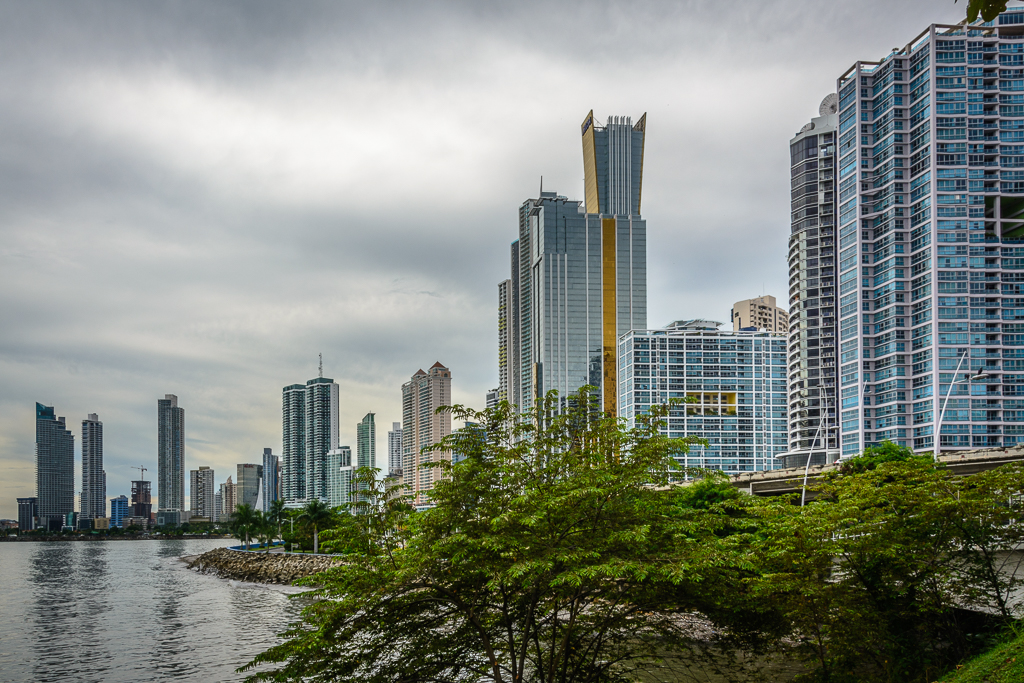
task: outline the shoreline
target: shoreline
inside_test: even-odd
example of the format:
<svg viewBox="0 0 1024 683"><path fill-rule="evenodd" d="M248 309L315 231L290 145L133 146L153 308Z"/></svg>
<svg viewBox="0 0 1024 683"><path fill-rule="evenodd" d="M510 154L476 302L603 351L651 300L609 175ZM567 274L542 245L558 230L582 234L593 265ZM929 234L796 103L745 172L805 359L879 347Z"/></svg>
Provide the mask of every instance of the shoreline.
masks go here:
<svg viewBox="0 0 1024 683"><path fill-rule="evenodd" d="M234 539L229 535L220 535L184 534L182 535L137 535L127 536L121 535L107 536L103 535L59 536L42 536L38 537L32 536L14 536L0 537L0 542L87 542L110 541L152 541L175 540L196 540L211 539L215 540Z"/></svg>

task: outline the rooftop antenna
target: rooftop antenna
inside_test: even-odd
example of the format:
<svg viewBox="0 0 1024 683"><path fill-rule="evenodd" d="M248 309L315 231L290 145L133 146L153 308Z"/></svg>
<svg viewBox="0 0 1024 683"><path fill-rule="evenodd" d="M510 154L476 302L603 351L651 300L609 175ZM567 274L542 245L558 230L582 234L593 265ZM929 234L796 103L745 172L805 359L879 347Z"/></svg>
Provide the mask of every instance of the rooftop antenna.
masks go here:
<svg viewBox="0 0 1024 683"><path fill-rule="evenodd" d="M322 357L322 353L320 353L319 356L319 377L323 379L323 370Z"/></svg>

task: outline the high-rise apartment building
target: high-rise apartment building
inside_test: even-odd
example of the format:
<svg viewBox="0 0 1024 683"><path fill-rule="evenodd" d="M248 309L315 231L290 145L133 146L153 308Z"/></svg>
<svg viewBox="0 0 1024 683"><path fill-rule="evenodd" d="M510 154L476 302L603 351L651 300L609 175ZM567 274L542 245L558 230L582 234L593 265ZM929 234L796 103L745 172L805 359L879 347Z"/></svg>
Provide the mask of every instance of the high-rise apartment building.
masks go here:
<svg viewBox="0 0 1024 683"><path fill-rule="evenodd" d="M357 467L365 467L376 468L376 439L374 413L371 412L366 414L362 420L357 424Z"/></svg>
<svg viewBox="0 0 1024 683"><path fill-rule="evenodd" d="M216 491L214 480L214 470L207 466L202 466L197 470L190 470L190 509L192 516L205 517L212 520L214 515L214 499Z"/></svg>
<svg viewBox="0 0 1024 683"><path fill-rule="evenodd" d="M628 117L609 117L605 126L598 126L591 111L581 125L586 204L541 190L538 198L525 201L519 210L519 238L512 246L511 308L511 314L505 313L513 329L505 338L516 345L514 357L508 360L517 372L509 378L511 398L524 410L531 409L536 399L555 389L563 398L586 385L598 387L602 408L611 415L618 415L616 349L618 337L632 329L646 329L646 224L640 215L642 174L646 116L634 126Z"/></svg>
<svg viewBox="0 0 1024 683"><path fill-rule="evenodd" d="M238 502L236 485L232 481L232 477L228 476L226 482L222 483L219 488L219 492L221 500L220 516L220 520L225 521L229 520L234 513Z"/></svg>
<svg viewBox="0 0 1024 683"><path fill-rule="evenodd" d="M37 527L38 517L38 497L24 497L22 498L17 498L18 510L18 517L19 533L33 530Z"/></svg>
<svg viewBox="0 0 1024 683"><path fill-rule="evenodd" d="M245 463L236 465L235 496L235 505L248 505L255 508L260 489L263 472L263 465Z"/></svg>
<svg viewBox="0 0 1024 683"><path fill-rule="evenodd" d="M211 518L211 522L220 522L223 514L223 485L220 485L214 495L214 506L213 515Z"/></svg>
<svg viewBox="0 0 1024 683"><path fill-rule="evenodd" d="M511 400L509 389L512 369L514 365L513 360L513 338L512 305L514 298L511 279L507 279L498 285L498 372L499 384L495 391L498 401L507 401Z"/></svg>
<svg viewBox="0 0 1024 683"><path fill-rule="evenodd" d="M74 436L66 427L64 418L55 416L54 408L36 403L36 480L39 527L59 531L64 524L65 516L74 510L75 487L74 468Z"/></svg>
<svg viewBox="0 0 1024 683"><path fill-rule="evenodd" d="M157 478L158 511L170 513L164 516L167 524L178 524L173 513L183 511L185 507L184 485L185 435L184 408L178 406L177 396L168 393L164 399L158 399L158 449Z"/></svg>
<svg viewBox="0 0 1024 683"><path fill-rule="evenodd" d="M840 428L842 457L854 456L867 446L887 440L927 452L937 445L944 450L1017 445L1024 435L1024 273L1024 46L1024 8L1012 8L986 24L931 25L905 46L874 62L858 61L838 78L837 190L839 237ZM947 394L951 395L939 432L940 410Z"/></svg>
<svg viewBox="0 0 1024 683"><path fill-rule="evenodd" d="M818 116L805 125L790 142L791 164L791 234L789 242L789 429L789 450L783 459L784 466L804 464L811 455L813 464L832 462L839 457L838 409L837 258L835 171L837 99L833 93L821 102Z"/></svg>
<svg viewBox="0 0 1024 683"><path fill-rule="evenodd" d="M282 467L284 501L293 506L301 505L304 501L315 498L327 501L328 471L326 453L339 445L339 385L332 380L321 376L307 381L305 386L297 384L286 386L283 390L283 440Z"/></svg>
<svg viewBox="0 0 1024 683"><path fill-rule="evenodd" d="M392 428L388 433L388 477L401 478L402 474L402 442L403 436L402 427L400 422L394 422Z"/></svg>
<svg viewBox="0 0 1024 683"><path fill-rule="evenodd" d="M754 328L776 333L787 334L789 329L787 311L776 305L776 297L769 295L762 296L737 302L733 305L730 316L734 330Z"/></svg>
<svg viewBox="0 0 1024 683"><path fill-rule="evenodd" d="M502 399L500 397L500 390L496 388L488 391L485 395L485 409L491 409L497 407Z"/></svg>
<svg viewBox="0 0 1024 683"><path fill-rule="evenodd" d="M264 448L262 466L261 497L262 502L261 509L264 512L269 511L271 503L278 499L280 484L280 461L278 456L274 455L271 448Z"/></svg>
<svg viewBox="0 0 1024 683"><path fill-rule="evenodd" d="M328 483L326 502L332 507L337 507L355 501L355 487L354 483L355 471L359 465L353 463L351 448L347 446L341 446L329 451L326 456L327 461Z"/></svg>
<svg viewBox="0 0 1024 683"><path fill-rule="evenodd" d="M403 482L417 505L429 505L429 492L442 473L434 467L421 467L425 463L451 458L449 453L432 451L423 452L425 448L437 443L451 432L451 414L446 411L437 414L438 407L451 405L451 371L437 361L427 372L419 370L402 386L403 414L402 434L403 442Z"/></svg>
<svg viewBox="0 0 1024 683"><path fill-rule="evenodd" d="M82 423L82 485L80 503L80 519L94 519L106 517L106 480L103 464L103 424L98 418L98 414L90 414Z"/></svg>
<svg viewBox="0 0 1024 683"><path fill-rule="evenodd" d="M671 437L697 436L707 440L708 446L693 446L689 453L678 457L680 465L718 470L731 473L774 469L778 466L777 457L787 450L786 335L762 331L720 331L720 323L699 320L673 322L662 330L632 330L619 340L619 357L622 376L620 383L620 402L629 426L634 427L637 416L648 411L651 405L664 404L674 398L691 400L672 409L662 431Z"/></svg>
<svg viewBox="0 0 1024 683"><path fill-rule="evenodd" d="M124 528L123 520L130 516L129 500L127 496L121 495L110 500L110 528Z"/></svg>

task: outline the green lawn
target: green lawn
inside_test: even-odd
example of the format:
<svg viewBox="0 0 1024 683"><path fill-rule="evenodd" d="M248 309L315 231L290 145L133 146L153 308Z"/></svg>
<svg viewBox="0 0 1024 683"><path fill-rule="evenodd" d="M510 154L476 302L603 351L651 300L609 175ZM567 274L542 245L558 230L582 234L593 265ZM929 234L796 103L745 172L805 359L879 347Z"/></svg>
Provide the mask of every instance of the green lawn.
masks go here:
<svg viewBox="0 0 1024 683"><path fill-rule="evenodd" d="M969 661L958 670L949 674L942 679L943 683L1021 683L1024 679L1024 634L1009 642L998 646L979 656Z"/></svg>

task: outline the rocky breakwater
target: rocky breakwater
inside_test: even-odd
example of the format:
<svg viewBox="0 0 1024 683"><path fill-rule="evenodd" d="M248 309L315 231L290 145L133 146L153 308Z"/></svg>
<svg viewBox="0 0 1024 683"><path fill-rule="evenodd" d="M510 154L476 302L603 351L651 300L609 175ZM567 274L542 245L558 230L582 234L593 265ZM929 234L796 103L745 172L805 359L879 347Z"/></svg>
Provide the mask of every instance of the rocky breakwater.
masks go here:
<svg viewBox="0 0 1024 683"><path fill-rule="evenodd" d="M204 573L241 581L261 583L290 584L295 581L327 569L341 562L341 558L258 552L241 552L221 547L198 556L188 562L188 568Z"/></svg>

